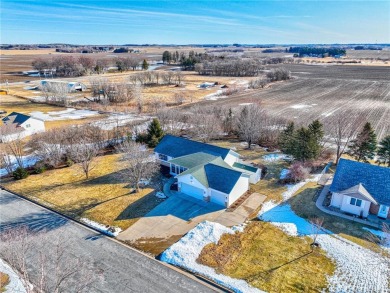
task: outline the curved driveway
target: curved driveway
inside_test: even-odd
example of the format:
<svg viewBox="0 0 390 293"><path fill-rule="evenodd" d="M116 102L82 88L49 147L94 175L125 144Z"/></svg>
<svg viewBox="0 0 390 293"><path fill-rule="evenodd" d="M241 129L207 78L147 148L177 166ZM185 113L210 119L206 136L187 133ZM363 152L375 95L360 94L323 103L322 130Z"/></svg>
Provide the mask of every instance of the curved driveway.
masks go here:
<svg viewBox="0 0 390 293"><path fill-rule="evenodd" d="M191 276L180 272L165 265L160 262L104 236L77 223L5 191L1 189L0 198L0 231L20 225L24 225L34 231L47 231L47 246L48 256L50 256L51 237L55 237L59 233L71 236L72 253L77 257L93 263L103 273L99 281L95 282L88 292L140 292L144 293L155 292L203 292L216 292ZM38 262L31 261L29 265L33 271ZM68 292L72 292L70 287Z"/></svg>

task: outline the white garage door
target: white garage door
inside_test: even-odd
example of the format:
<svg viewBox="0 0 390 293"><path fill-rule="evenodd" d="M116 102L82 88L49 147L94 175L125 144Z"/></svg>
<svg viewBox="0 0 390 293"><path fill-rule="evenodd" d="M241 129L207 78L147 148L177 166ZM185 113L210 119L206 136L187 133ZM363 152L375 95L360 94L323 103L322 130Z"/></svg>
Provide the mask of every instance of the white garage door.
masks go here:
<svg viewBox="0 0 390 293"><path fill-rule="evenodd" d="M218 192L217 191L211 190L211 194L210 201L223 206L225 207L227 205L225 204L226 198L226 194Z"/></svg>
<svg viewBox="0 0 390 293"><path fill-rule="evenodd" d="M181 183L181 192L189 195L198 199L203 200L203 190L199 188L183 183Z"/></svg>

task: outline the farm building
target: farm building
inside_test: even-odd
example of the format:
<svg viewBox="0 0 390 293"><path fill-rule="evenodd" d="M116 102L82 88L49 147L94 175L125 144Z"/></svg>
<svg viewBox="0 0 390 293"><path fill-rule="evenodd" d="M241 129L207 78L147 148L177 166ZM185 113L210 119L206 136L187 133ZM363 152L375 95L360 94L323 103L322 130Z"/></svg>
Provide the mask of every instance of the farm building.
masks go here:
<svg viewBox="0 0 390 293"><path fill-rule="evenodd" d="M30 116L15 112L12 113L1 119L2 123L0 127L1 138L1 142L7 142L11 141L31 135L36 133L45 131L44 121Z"/></svg>
<svg viewBox="0 0 390 293"><path fill-rule="evenodd" d="M227 207L231 205L249 190L249 183L256 182L260 179L261 170L251 166L239 162L239 154L231 150L170 135L166 135L155 149L155 155L157 160L170 174L175 177L178 183L178 190L182 193L200 200L211 202Z"/></svg>
<svg viewBox="0 0 390 293"><path fill-rule="evenodd" d="M87 88L85 84L76 81L72 82L57 80L42 80L40 86L41 88L45 87L49 92L52 89L56 88L58 86L66 86L68 92L85 91Z"/></svg>
<svg viewBox="0 0 390 293"><path fill-rule="evenodd" d="M331 202L330 206L338 208L343 212L359 216L366 218L370 214L375 215L381 218L390 218L390 168L383 167L344 159L340 159L330 190L332 194Z"/></svg>

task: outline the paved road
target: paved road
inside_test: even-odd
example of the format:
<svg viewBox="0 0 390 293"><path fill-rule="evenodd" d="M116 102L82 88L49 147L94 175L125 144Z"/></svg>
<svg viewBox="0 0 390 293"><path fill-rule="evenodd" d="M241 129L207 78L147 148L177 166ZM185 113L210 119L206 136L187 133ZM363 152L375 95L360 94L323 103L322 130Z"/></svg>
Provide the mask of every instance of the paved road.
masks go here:
<svg viewBox="0 0 390 293"><path fill-rule="evenodd" d="M50 249L58 234L65 235L70 238L72 253L75 257L92 263L103 273L99 281L94 282L93 287L88 289L88 292L140 292L144 293L155 292L215 292L211 288L161 263L138 252L99 234L72 221L66 219L56 214L5 191L1 189L0 198L0 231L20 225L26 225L30 230L37 231L46 230L47 240L47 254L50 258ZM38 266L37 262L31 261L29 265L32 271ZM68 292L72 292L70 287Z"/></svg>

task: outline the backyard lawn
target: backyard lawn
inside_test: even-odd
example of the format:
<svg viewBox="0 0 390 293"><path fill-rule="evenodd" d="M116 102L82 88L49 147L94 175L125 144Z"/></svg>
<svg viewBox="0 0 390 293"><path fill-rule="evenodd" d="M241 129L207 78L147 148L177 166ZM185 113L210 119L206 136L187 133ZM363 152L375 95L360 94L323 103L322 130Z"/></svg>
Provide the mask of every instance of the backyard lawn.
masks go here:
<svg viewBox="0 0 390 293"><path fill-rule="evenodd" d="M85 217L97 222L108 225L115 226L125 229L135 222L146 213L158 205L162 201L154 197L154 188L147 188L143 189L138 193L132 193L133 189L129 187L127 182L118 173L123 167L119 160L120 155L116 154L111 154L96 158L96 167L90 172L90 177L87 181L78 164L70 167L47 171L41 174L32 175L25 179L17 181L10 179L2 183L5 187L15 192L23 195L75 218Z"/></svg>
<svg viewBox="0 0 390 293"><path fill-rule="evenodd" d="M307 237L303 238L290 236L270 223L254 221L247 226L243 233L225 234L221 237L217 244L212 243L204 247L198 259L199 263L215 268L217 272L238 279L242 279L253 286L269 292L320 292L327 287L327 277L333 274L336 265L326 256L325 252L318 248L312 249L310 245L313 241Z"/></svg>

